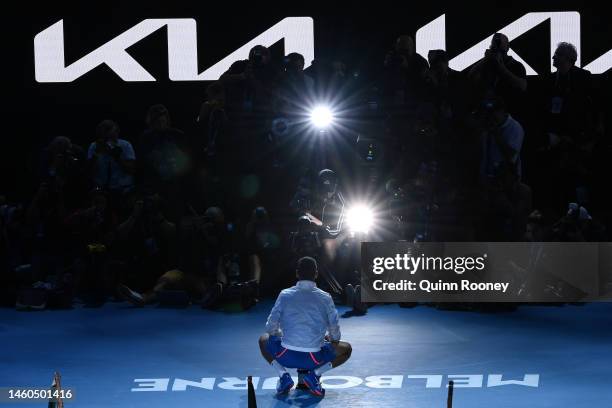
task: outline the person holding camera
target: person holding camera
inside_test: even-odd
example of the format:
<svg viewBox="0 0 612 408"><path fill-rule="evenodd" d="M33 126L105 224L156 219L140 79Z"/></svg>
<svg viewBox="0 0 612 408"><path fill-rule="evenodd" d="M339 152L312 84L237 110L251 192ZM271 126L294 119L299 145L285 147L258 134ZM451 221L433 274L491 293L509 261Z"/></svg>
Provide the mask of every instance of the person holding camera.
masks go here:
<svg viewBox="0 0 612 408"><path fill-rule="evenodd" d="M133 147L129 141L119 138L119 127L116 122L109 120L104 120L98 124L96 131L96 140L90 144L87 155L88 160L91 162L93 173L93 182L97 186L113 193L117 193L122 194L130 192L134 189L134 179L133 175L135 168L135 162L136 158Z"/></svg>
<svg viewBox="0 0 612 408"><path fill-rule="evenodd" d="M85 164L85 153L83 149L76 144L72 143L71 139L65 136L56 136L42 152L42 156L39 162L39 173L41 181L45 183L53 190L61 189L64 194L66 207L70 209L78 208L86 204L87 194L90 188L90 182Z"/></svg>
<svg viewBox="0 0 612 408"><path fill-rule="evenodd" d="M463 114L462 109L465 105L462 99L464 96L463 82L463 77L461 73L450 68L448 55L445 50L437 49L428 51L428 60L430 68L427 72L425 79L427 90L427 97L435 106L441 120L447 122L458 117Z"/></svg>
<svg viewBox="0 0 612 408"><path fill-rule="evenodd" d="M117 250L120 258L124 261L131 273L127 278L139 287L145 287L150 285L163 273L177 266L178 259L177 250L177 228L175 224L167 219L162 210L162 199L157 193L149 192L134 201L131 213L117 228L116 235L118 241Z"/></svg>
<svg viewBox="0 0 612 408"><path fill-rule="evenodd" d="M146 188L159 194L164 200L166 217L173 222L178 222L185 211L185 204L191 187L188 183L196 162L194 152L199 149L194 146L194 140L181 130L173 127L169 110L162 103L150 106L145 117L146 130L142 134L138 143L139 161L139 179Z"/></svg>
<svg viewBox="0 0 612 408"><path fill-rule="evenodd" d="M290 249L292 254L298 259L304 256L309 256L314 258L318 257L319 252L322 246L315 225L308 216L303 215L298 218L297 229L295 232L291 232L290 237Z"/></svg>
<svg viewBox="0 0 612 408"><path fill-rule="evenodd" d="M342 234L345 214L345 201L344 196L340 188L338 175L332 169L322 169L315 178L303 177L300 182L298 189L289 206L300 216L299 223L300 230L304 232L299 234L300 237L311 237L306 241L309 248L319 250L322 267L320 271L330 290L337 294L342 292L342 286L332 272L336 259L341 240L336 239ZM316 234L316 241L311 240L314 234Z"/></svg>
<svg viewBox="0 0 612 408"><path fill-rule="evenodd" d="M200 111L196 119L196 122L205 142L203 152L207 158L211 158L220 153L224 156L231 151L229 142L225 139L225 135L228 118L225 106L225 89L218 80L207 87L206 92L206 101L201 104ZM199 145L195 153L202 150Z"/></svg>
<svg viewBox="0 0 612 408"><path fill-rule="evenodd" d="M88 207L76 211L67 217L63 223L70 234L69 240L75 254L75 258L72 269L75 274L76 285L86 300L98 304L105 301L106 297L112 294L116 284L117 270L113 267L112 252L117 224L117 219L109 203L108 193L99 188L94 188L89 194L90 202Z"/></svg>
<svg viewBox="0 0 612 408"><path fill-rule="evenodd" d="M261 286L262 292L271 292L278 284L279 278L278 273L278 260L281 255L280 248L281 241L275 227L271 221L268 211L264 207L258 206L252 212L251 217L245 228L244 243L244 248L248 258L249 272L249 279L254 280Z"/></svg>
<svg viewBox="0 0 612 408"><path fill-rule="evenodd" d="M272 61L270 50L266 47L262 45L256 45L250 50L248 59L234 62L226 72L220 76L220 80L226 87L228 106L233 109L244 112L263 111L270 110L273 97L273 92L280 73L276 66Z"/></svg>
<svg viewBox="0 0 612 408"><path fill-rule="evenodd" d="M275 103L275 110L281 114L290 116L303 115L305 102L314 96L314 88L315 86L314 79L304 72L305 61L303 55L296 53L290 53L284 59L284 69L279 79L278 94Z"/></svg>
<svg viewBox="0 0 612 408"><path fill-rule="evenodd" d="M485 211L489 220L486 224L488 239L504 240L520 240L524 235L526 228L528 215L531 210L531 189L521 182L522 167L521 162L521 150L524 138L524 130L520 123L513 118L507 111L504 101L500 99L491 99L484 102L482 108L482 121L483 131L481 137L481 144L482 152L480 164L480 174L481 186L483 190Z"/></svg>
<svg viewBox="0 0 612 408"><path fill-rule="evenodd" d="M414 39L408 35L401 35L397 39L392 50L386 54L384 62L385 73L383 81L383 88L388 104L392 106L401 106L406 105L411 106L421 104L425 93L425 79L428 68L428 62L420 55L416 53Z"/></svg>
<svg viewBox="0 0 612 408"><path fill-rule="evenodd" d="M166 255L169 251L161 245L175 241L176 226L163 219L156 234L145 240L146 251L155 251L158 260L167 261L162 263L157 261L149 268L155 268L154 273L149 276L142 292L123 284L118 287L120 295L135 306L143 306L147 304L158 302L160 293L169 290L186 292L191 302L199 304L203 307L212 307L223 293L224 288L229 282L226 272L224 255L228 254L223 211L217 207L209 207L203 216L182 223L180 233L178 262ZM119 236L123 236L136 228L138 218L143 218L136 214L119 227ZM142 211L145 217L147 213L146 204L143 202L135 207L135 211ZM134 231L137 234L142 234L142 226ZM173 269L160 269L169 267ZM155 278L152 282L150 276Z"/></svg>
<svg viewBox="0 0 612 408"><path fill-rule="evenodd" d="M494 97L502 98L505 102L509 110L513 115L518 116L522 113L521 109L525 100L524 96L527 89L526 69L523 65L508 54L509 50L509 40L507 36L501 33L495 33L492 38L489 48L485 50L484 57L473 66L469 72L468 76L475 90L476 104L480 104L483 99Z"/></svg>
<svg viewBox="0 0 612 408"><path fill-rule="evenodd" d="M270 161L266 156L270 156L272 147L269 140L275 94L280 72L273 60L269 49L261 45L256 45L250 50L248 59L234 62L226 72L221 75L220 81L225 88L226 96L226 107L230 118L229 137L233 139L233 156L239 159L239 169L251 172L257 172L265 169Z"/></svg>

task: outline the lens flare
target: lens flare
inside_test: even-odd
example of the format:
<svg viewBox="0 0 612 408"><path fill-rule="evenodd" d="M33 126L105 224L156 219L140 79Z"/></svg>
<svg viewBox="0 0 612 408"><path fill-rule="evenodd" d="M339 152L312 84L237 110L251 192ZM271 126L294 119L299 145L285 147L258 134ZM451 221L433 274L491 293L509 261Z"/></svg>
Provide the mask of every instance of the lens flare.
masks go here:
<svg viewBox="0 0 612 408"><path fill-rule="evenodd" d="M332 123L334 119L333 112L326 106L316 106L311 112L310 116L311 122L316 128L323 129L328 128Z"/></svg>
<svg viewBox="0 0 612 408"><path fill-rule="evenodd" d="M358 204L351 207L347 212L346 221L351 232L356 233L368 233L372 227L374 223L374 214L371 208L367 206L362 204Z"/></svg>

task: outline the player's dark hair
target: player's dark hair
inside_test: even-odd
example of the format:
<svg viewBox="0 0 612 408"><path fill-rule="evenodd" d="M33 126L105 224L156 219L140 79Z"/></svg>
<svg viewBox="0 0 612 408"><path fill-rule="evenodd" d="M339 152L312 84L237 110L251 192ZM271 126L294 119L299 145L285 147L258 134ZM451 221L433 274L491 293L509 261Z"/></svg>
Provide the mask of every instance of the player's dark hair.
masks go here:
<svg viewBox="0 0 612 408"><path fill-rule="evenodd" d="M297 276L299 280L308 280L315 281L316 279L318 267L315 259L311 257L306 256L299 259L297 263Z"/></svg>

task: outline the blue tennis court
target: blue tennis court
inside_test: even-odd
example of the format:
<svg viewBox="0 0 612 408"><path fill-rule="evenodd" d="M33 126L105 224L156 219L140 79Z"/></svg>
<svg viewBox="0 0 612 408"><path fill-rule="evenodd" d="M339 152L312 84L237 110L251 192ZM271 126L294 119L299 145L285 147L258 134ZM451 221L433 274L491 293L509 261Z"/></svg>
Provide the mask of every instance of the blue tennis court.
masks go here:
<svg viewBox="0 0 612 408"><path fill-rule="evenodd" d="M55 369L61 373L63 388L75 390L76 399L65 406L78 407L247 407L246 376L253 375L258 407L446 407L447 381L455 381L454 407L486 408L547 407L612 407L609 377L612 360L612 304L590 304L582 306L549 307L525 306L514 312L491 314L445 311L423 306L406 310L394 305L376 305L366 315L341 318L343 338L353 344L352 358L344 365L327 373L322 380L328 392L323 400L295 389L286 397L275 397L275 371L260 358L257 341L272 303L266 300L245 313L214 312L194 307L183 309L168 309L156 307L134 308L123 303L110 303L101 308L79 308L65 311L19 312L8 309L0 309L0 387L49 387ZM18 406L44 406L40 402ZM339 307L341 315L349 309Z"/></svg>

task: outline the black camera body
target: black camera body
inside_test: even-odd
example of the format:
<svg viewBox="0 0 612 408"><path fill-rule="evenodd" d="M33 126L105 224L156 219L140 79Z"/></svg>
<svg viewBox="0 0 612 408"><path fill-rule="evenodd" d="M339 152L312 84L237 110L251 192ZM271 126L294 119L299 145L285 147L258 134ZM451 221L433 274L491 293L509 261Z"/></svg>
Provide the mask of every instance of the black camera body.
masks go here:
<svg viewBox="0 0 612 408"><path fill-rule="evenodd" d="M251 51L250 61L256 66L261 66L263 63L263 51L259 49L255 49Z"/></svg>
<svg viewBox="0 0 612 408"><path fill-rule="evenodd" d="M298 226L297 231L291 233L290 237L291 251L298 256L306 256L317 257L321 244L318 232L313 229L312 221L306 216L301 216L298 220Z"/></svg>
<svg viewBox="0 0 612 408"><path fill-rule="evenodd" d="M123 149L119 146L112 146L110 150L110 154L113 158L118 159L120 158L122 153L123 153Z"/></svg>
<svg viewBox="0 0 612 408"><path fill-rule="evenodd" d="M292 233L291 234L291 251L300 257L305 256L317 257L321 246L320 240L317 231L297 231Z"/></svg>
<svg viewBox="0 0 612 408"><path fill-rule="evenodd" d="M404 62L406 58L406 57L394 50L393 50L388 53L388 65L393 68L396 68L401 66Z"/></svg>

